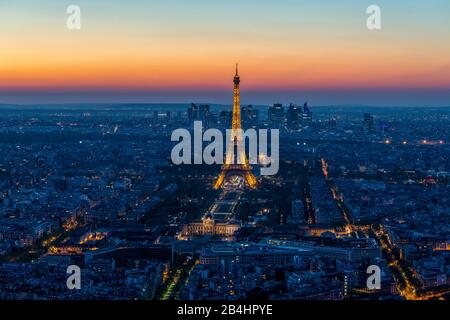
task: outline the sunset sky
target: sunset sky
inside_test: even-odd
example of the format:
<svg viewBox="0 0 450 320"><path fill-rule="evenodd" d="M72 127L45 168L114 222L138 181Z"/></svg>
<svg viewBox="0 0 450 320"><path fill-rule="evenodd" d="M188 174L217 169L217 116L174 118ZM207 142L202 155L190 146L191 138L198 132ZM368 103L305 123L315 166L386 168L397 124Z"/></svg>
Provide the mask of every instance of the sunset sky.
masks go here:
<svg viewBox="0 0 450 320"><path fill-rule="evenodd" d="M242 79L242 99L244 103L266 104L309 101L314 104L425 105L450 106L450 0L372 0L312 1L290 0L150 0L146 1L48 0L0 0L0 103L121 102L192 102L230 103L234 63L239 62ZM372 3L382 8L382 31L369 31L366 27L366 8ZM66 9L71 3L81 6L82 28L76 31L66 29Z"/></svg>

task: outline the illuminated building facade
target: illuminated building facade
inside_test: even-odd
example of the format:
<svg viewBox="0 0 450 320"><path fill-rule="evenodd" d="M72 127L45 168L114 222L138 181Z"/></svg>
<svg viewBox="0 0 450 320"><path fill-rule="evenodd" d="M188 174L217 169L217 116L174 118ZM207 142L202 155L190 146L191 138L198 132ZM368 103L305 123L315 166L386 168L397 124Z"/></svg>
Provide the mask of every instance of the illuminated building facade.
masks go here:
<svg viewBox="0 0 450 320"><path fill-rule="evenodd" d="M207 215L199 222L195 222L187 224L183 226L182 235L181 233L182 238L186 238L198 236L210 236L231 237L241 226L240 222L234 221L218 222L209 215Z"/></svg>

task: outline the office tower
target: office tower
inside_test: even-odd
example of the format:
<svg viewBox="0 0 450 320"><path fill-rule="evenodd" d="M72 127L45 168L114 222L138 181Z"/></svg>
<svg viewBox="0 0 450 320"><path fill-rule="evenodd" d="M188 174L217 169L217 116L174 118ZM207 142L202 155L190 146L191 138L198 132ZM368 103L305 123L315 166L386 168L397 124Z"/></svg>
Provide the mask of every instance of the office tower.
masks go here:
<svg viewBox="0 0 450 320"><path fill-rule="evenodd" d="M269 107L268 112L268 120L274 125L278 127L280 127L284 124L285 116L284 107L280 104L274 104L273 106Z"/></svg>
<svg viewBox="0 0 450 320"><path fill-rule="evenodd" d="M298 130L300 125L300 120L301 108L294 104L290 104L286 115L287 125L288 129L291 130Z"/></svg>
<svg viewBox="0 0 450 320"><path fill-rule="evenodd" d="M244 129L258 126L259 118L259 111L255 109L254 109L252 105L248 105L241 108L241 115L242 125Z"/></svg>
<svg viewBox="0 0 450 320"><path fill-rule="evenodd" d="M373 132L374 130L374 117L370 113L366 113L365 112L363 121L365 129L368 132Z"/></svg>
<svg viewBox="0 0 450 320"><path fill-rule="evenodd" d="M231 111L227 111L223 110L225 111L221 111L219 115L219 119L218 119L222 128L230 128L231 126L232 113Z"/></svg>
<svg viewBox="0 0 450 320"><path fill-rule="evenodd" d="M304 127L307 126L311 126L313 121L313 117L312 112L309 108L307 102L305 102L303 107L302 120L302 124Z"/></svg>
<svg viewBox="0 0 450 320"><path fill-rule="evenodd" d="M208 105L201 105L191 104L191 105L188 109L188 115L189 121L201 121L206 124L208 123L211 114L210 113L210 106Z"/></svg>

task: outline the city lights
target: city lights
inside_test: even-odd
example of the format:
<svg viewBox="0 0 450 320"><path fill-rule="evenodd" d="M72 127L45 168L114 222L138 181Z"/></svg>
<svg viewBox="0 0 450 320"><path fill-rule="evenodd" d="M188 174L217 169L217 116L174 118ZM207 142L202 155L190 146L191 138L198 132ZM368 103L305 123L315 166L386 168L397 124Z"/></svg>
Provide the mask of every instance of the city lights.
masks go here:
<svg viewBox="0 0 450 320"><path fill-rule="evenodd" d="M450 300L450 88L449 1L383 1L371 4L360 1L239 1L108 1L108 7L97 1L16 1L8 0L1 7L0 96L0 301L111 301L97 308L99 316L76 306L65 308L67 313L83 312L79 317L103 317L116 306L128 317L141 306L145 318L263 319L265 315L283 319L319 316L330 318L351 313L361 318L370 313L388 316L383 304L406 300L433 300L431 316L446 315L437 310L440 301ZM352 301L374 301L362 313L347 304ZM48 305L42 314L65 316ZM14 303L9 315L26 308ZM137 300L141 303L124 304L116 302ZM334 312L339 305L346 310Z"/></svg>

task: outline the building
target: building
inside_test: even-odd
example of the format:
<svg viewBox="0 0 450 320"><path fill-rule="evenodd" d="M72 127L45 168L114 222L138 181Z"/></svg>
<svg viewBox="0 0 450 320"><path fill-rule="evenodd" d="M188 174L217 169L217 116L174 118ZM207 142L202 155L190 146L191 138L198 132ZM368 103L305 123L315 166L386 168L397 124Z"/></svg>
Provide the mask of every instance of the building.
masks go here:
<svg viewBox="0 0 450 320"><path fill-rule="evenodd" d="M313 115L311 110L309 109L308 104L309 103L305 102L303 107L302 118L302 123L303 127L307 127L312 125L313 121Z"/></svg>
<svg viewBox="0 0 450 320"><path fill-rule="evenodd" d="M172 263L173 257L172 247L167 245L141 244L134 245L130 244L131 245L117 245L103 248L93 251L86 252L85 257L85 264L92 264L92 261L99 260L106 260L113 259L116 267L126 267L130 261L139 260L155 260Z"/></svg>
<svg viewBox="0 0 450 320"><path fill-rule="evenodd" d="M293 199L291 205L291 214L288 218L288 222L291 223L304 223L305 221L304 214L303 201L298 199Z"/></svg>
<svg viewBox="0 0 450 320"><path fill-rule="evenodd" d="M276 265L285 266L294 263L298 257L310 257L312 252L308 249L298 248L283 248L265 244L245 243L232 243L224 245L218 245L203 249L200 256L200 263L206 265L212 265L218 267L223 272L231 272L235 266L239 264L253 264L257 262L267 265Z"/></svg>
<svg viewBox="0 0 450 320"><path fill-rule="evenodd" d="M288 110L286 114L287 128L294 131L299 129L302 110L302 108L294 104L290 104Z"/></svg>
<svg viewBox="0 0 450 320"><path fill-rule="evenodd" d="M365 130L368 132L373 132L374 130L374 116L369 113L365 113L364 116L363 121Z"/></svg>
<svg viewBox="0 0 450 320"><path fill-rule="evenodd" d="M188 109L188 118L190 122L197 121L201 121L203 122L205 126L207 126L209 122L211 114L210 111L210 106L208 105L201 105L191 104L191 105Z"/></svg>
<svg viewBox="0 0 450 320"><path fill-rule="evenodd" d="M211 236L228 237L232 237L236 231L240 229L241 223L237 221L233 220L218 222L209 215L207 215L199 222L195 222L184 225L181 234L181 238L189 238L199 236Z"/></svg>
<svg viewBox="0 0 450 320"><path fill-rule="evenodd" d="M222 111L221 111L218 118L220 126L224 128L229 128L231 127L232 113L231 111L224 110Z"/></svg>
<svg viewBox="0 0 450 320"><path fill-rule="evenodd" d="M288 249L291 248L301 248L305 250L309 250L313 255L318 256L327 257L344 260L344 261L355 262L361 261L364 259L369 259L373 261L381 258L381 250L374 239L356 239L348 238L336 239L320 237L313 237L300 241L294 241L278 239L267 239L262 241L264 243Z"/></svg>
<svg viewBox="0 0 450 320"><path fill-rule="evenodd" d="M252 105L246 105L248 106L243 106L241 109L241 118L243 129L251 128L254 127L258 126L259 120L259 111L255 109L254 109Z"/></svg>
<svg viewBox="0 0 450 320"><path fill-rule="evenodd" d="M274 125L280 127L284 124L285 116L284 108L282 104L274 104L273 106L269 107L268 112L268 120Z"/></svg>

